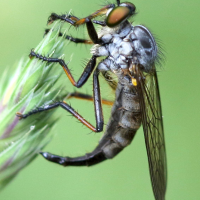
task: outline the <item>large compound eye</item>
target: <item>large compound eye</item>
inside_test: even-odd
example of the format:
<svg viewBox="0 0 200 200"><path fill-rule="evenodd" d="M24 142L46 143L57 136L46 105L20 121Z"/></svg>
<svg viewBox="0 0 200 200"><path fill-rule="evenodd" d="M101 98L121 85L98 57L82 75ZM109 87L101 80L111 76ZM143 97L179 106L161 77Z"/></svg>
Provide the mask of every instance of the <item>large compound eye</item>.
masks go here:
<svg viewBox="0 0 200 200"><path fill-rule="evenodd" d="M115 8L109 13L108 17L107 15L106 23L108 27L113 27L118 25L119 24L129 16L131 12L129 8L128 7L124 7L120 6Z"/></svg>
<svg viewBox="0 0 200 200"><path fill-rule="evenodd" d="M114 8L108 15L106 19L106 23L108 27L114 27L118 25L129 17L134 14L135 10L136 9L134 4L130 3L123 3L118 7Z"/></svg>

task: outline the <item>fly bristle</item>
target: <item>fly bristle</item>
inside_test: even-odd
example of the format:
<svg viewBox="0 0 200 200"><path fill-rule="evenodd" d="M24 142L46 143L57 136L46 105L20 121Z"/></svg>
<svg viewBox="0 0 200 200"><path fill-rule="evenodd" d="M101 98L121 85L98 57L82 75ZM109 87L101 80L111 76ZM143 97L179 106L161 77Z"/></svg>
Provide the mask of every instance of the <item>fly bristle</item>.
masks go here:
<svg viewBox="0 0 200 200"><path fill-rule="evenodd" d="M113 4L113 2L106 0L100 0L102 1L98 3L98 6L101 8L106 6L110 4Z"/></svg>
<svg viewBox="0 0 200 200"><path fill-rule="evenodd" d="M155 64L161 68L162 68L166 60L166 55L165 57L166 52L164 48L163 49L163 44L161 40L159 39L158 38L158 37L154 35L154 36L157 46L158 50L157 48L157 54L155 62Z"/></svg>
<svg viewBox="0 0 200 200"><path fill-rule="evenodd" d="M85 59L87 58L81 60L81 67L84 68L85 68L87 64L89 61L89 59Z"/></svg>

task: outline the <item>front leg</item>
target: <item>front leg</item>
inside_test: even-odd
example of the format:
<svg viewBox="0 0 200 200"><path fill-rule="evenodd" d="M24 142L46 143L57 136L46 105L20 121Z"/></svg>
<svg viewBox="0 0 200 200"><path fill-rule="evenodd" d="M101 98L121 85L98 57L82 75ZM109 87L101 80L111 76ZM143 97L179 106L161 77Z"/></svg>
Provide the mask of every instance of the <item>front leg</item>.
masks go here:
<svg viewBox="0 0 200 200"><path fill-rule="evenodd" d="M97 33L93 24L90 18L89 17L85 18L82 19L77 21L77 22L74 21L67 17L66 19L63 15L61 16L56 15L58 14L52 13L52 16L51 14L49 21L48 19L48 23L50 21L51 23L52 19L56 19L54 18L64 20L67 22L68 22L73 25L76 26L76 22L77 23L80 21L82 22L80 23L85 23L87 27L88 34L90 38L94 44L100 44L102 43L100 39L98 37ZM61 35L60 33L59 37Z"/></svg>
<svg viewBox="0 0 200 200"><path fill-rule="evenodd" d="M99 40L97 33L91 20L101 15L106 14L106 13L109 8L114 8L115 6L114 4L110 4L98 10L92 14L87 17L80 19L77 17L70 15L64 16L66 15L57 15L56 13L52 13L48 20L48 24L50 24L54 21L59 19L69 23L74 26L77 27L83 24L86 24L87 28L88 34L90 38L94 44L102 44L102 42L100 38ZM93 22L98 24L98 23L103 26L106 24L104 23L99 21L95 21Z"/></svg>
<svg viewBox="0 0 200 200"><path fill-rule="evenodd" d="M48 25L52 24L55 20L61 20L69 23L74 26L76 26L75 23L80 19L76 17L71 15L59 15L55 13L51 13L51 14L48 19L47 24Z"/></svg>
<svg viewBox="0 0 200 200"><path fill-rule="evenodd" d="M55 13L52 13L48 19L47 25L48 23L48 25L52 23L56 20L60 20L59 19L66 22L71 24L72 25L76 27L78 27L78 26L86 23L86 19L89 18L91 20L101 15L106 14L106 11L107 13L108 9L116 7L115 6L115 4L110 4L98 10L87 17L79 19L78 17L71 15L59 15Z"/></svg>
<svg viewBox="0 0 200 200"><path fill-rule="evenodd" d="M89 18L86 18L86 23L88 34L90 38L94 44L102 44L101 38L100 40L98 37L98 35L92 22Z"/></svg>

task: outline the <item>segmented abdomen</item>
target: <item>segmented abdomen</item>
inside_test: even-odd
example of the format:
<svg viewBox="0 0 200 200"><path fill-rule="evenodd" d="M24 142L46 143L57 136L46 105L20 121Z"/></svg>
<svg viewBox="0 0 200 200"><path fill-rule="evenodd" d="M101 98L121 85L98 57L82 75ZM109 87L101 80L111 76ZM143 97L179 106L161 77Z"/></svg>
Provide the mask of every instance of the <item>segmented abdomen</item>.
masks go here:
<svg viewBox="0 0 200 200"><path fill-rule="evenodd" d="M97 150L102 150L106 158L112 158L116 155L125 147L130 144L136 132L140 126L141 125L141 121L140 106L137 93L136 92L133 85L131 83L129 84L122 84L121 81L118 84L116 91L116 99L111 112L111 116L106 128L105 132L103 136L99 142L99 144L96 149Z"/></svg>

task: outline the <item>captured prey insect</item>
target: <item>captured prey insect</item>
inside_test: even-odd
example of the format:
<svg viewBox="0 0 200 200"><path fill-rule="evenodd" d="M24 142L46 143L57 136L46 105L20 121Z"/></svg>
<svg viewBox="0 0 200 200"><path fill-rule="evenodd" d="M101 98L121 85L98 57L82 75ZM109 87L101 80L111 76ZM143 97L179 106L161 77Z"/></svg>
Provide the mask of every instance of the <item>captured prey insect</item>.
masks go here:
<svg viewBox="0 0 200 200"><path fill-rule="evenodd" d="M112 108L110 120L107 124L103 137L101 138L97 147L92 152L80 157L70 158L72 157L63 157L45 152L41 152L44 158L50 161L65 166L89 166L97 164L107 159L111 159L130 144L141 124L143 127L148 158L151 179L154 195L156 200L165 200L167 176L166 156L160 94L159 93L158 81L155 64L158 58L158 47L152 35L148 29L141 25L134 26L128 21L129 17L134 16L136 8L134 4L128 2L122 3L118 0L116 5L110 4L98 10L87 17L79 19L80 18L70 15L59 15L52 13L48 20L49 25L56 20L61 20L70 24L75 27L86 24L87 30L90 40L75 38L66 35L66 39L76 43L95 44L91 50L92 55L77 83L74 79L66 63L62 59L45 57L36 53L32 49L30 56L50 63L55 62L61 65L70 81L75 87L80 88L88 79L93 71L93 97L80 93L73 93L70 97L80 98L94 101L96 124L96 128L92 125L64 101L54 103L31 111L26 114L17 113L18 118L25 118L33 114L49 110L60 106L69 112L81 122L90 129L95 132L102 132L104 123L102 108L102 103L109 104L109 101L101 101L99 81L98 77L100 73L104 76L111 88L116 91L115 101ZM94 18L104 15L106 20L102 21L94 20ZM101 30L97 33L93 24L94 23L101 26ZM95 66L97 58L102 56L106 57ZM111 78L112 74L116 76L118 81L116 82Z"/></svg>

